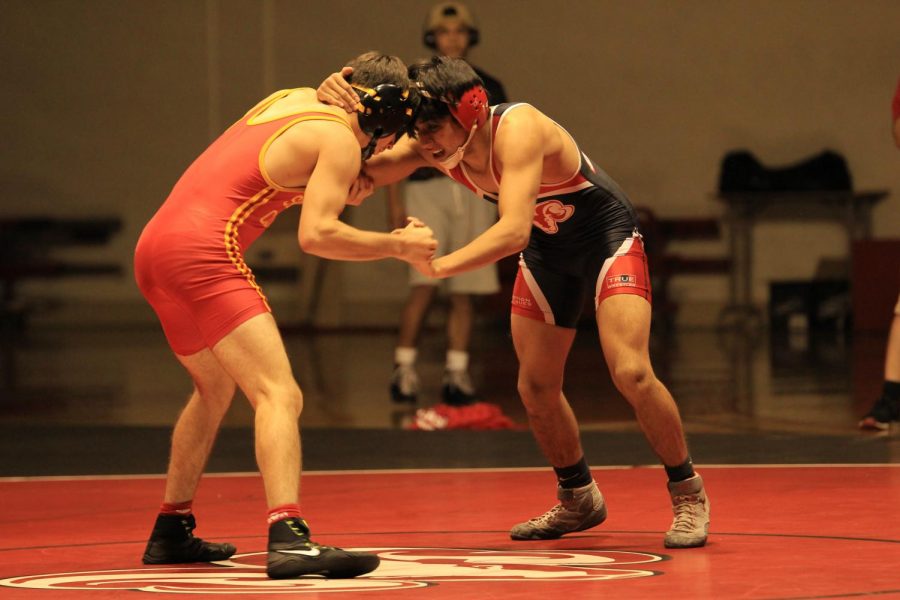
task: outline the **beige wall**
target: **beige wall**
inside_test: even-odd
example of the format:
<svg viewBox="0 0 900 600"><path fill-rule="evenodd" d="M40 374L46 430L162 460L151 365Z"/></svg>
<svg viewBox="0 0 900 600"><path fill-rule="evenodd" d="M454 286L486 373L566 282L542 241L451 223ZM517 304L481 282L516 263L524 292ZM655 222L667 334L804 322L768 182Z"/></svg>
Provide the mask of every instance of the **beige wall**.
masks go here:
<svg viewBox="0 0 900 600"><path fill-rule="evenodd" d="M876 212L875 233L882 237L900 237L900 153L891 142L888 107L900 70L900 2L892 0L692 1L647 0L595 1L493 0L471 3L480 21L483 41L470 58L504 81L511 98L531 102L570 129L587 152L622 184L633 200L665 216L718 216L722 210L711 197L724 151L747 147L770 165L786 164L827 147L847 156L858 189L888 188L894 193ZM0 125L0 215L122 215L126 228L109 249L71 251L74 256L115 256L130 266L130 251L142 227L186 165L223 127L274 88L313 84L357 53L373 47L411 60L428 54L420 43L421 25L429 0L394 0L370 3L349 0L305 2L282 0L62 0L5 3L0 48L2 121ZM840 256L845 246L838 226L811 224L802 226L766 225L757 232L757 295L762 299L769 278L810 277L820 256ZM342 277L328 289L348 301L395 300L403 296L403 269L386 262L331 269ZM136 300L130 277L122 281L79 281L29 286L32 292L61 294L74 299ZM687 281L675 291L686 303L724 299L723 281ZM294 260L292 224L283 224L267 243L276 260ZM349 212L354 223L379 228L385 222L380 198ZM270 294L290 300L294 290L272 289Z"/></svg>

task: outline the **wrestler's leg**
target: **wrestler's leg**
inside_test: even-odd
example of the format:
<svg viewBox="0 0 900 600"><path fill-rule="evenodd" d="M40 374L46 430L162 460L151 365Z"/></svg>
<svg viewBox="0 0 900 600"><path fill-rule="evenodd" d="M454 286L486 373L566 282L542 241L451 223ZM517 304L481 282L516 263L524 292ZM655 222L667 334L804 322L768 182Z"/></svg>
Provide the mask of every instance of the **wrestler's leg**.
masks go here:
<svg viewBox="0 0 900 600"><path fill-rule="evenodd" d="M554 467L562 467L574 464L583 456L576 419L562 391L565 364L576 333L575 329L558 327L513 313L511 319L512 338L519 362L518 389L534 435L545 456Z"/></svg>
<svg viewBox="0 0 900 600"><path fill-rule="evenodd" d="M520 363L518 389L527 412L532 431L539 445L556 472L559 483L557 490L558 504L545 513L511 528L510 537L515 540L554 539L566 534L591 528L603 522L607 514L603 497L592 478L583 454L576 418L562 390L565 363L576 333L576 329L559 327L513 313L511 317L513 340Z"/></svg>
<svg viewBox="0 0 900 600"><path fill-rule="evenodd" d="M233 544L209 542L193 536L196 523L192 510L192 502L222 419L230 404L235 390L234 382L207 348L195 353L178 357L193 379L195 388L187 404L178 419L173 432L163 505L154 525L142 559L145 564L173 564L226 560L237 550Z"/></svg>
<svg viewBox="0 0 900 600"><path fill-rule="evenodd" d="M597 319L600 341L613 382L634 409L639 424L651 447L664 464L668 466L680 465L688 459L688 452L678 409L670 393L654 374L649 355L649 339L651 319L651 304L641 296L630 294L614 294L601 302L597 310Z"/></svg>
<svg viewBox="0 0 900 600"><path fill-rule="evenodd" d="M257 462L263 479L269 508L298 503L301 459L298 419L302 409L302 394L293 376L285 349L274 319L270 313L263 313L247 320L225 336L213 347L212 352L226 371L242 390L255 410L255 446Z"/></svg>
<svg viewBox="0 0 900 600"><path fill-rule="evenodd" d="M194 390L187 404L180 415L174 427L164 501L173 504L185 502L193 499L201 476L206 464L221 422L231 403L236 385L209 349L205 349L189 356L176 355L191 376L194 383Z"/></svg>
<svg viewBox="0 0 900 600"><path fill-rule="evenodd" d="M665 466L669 478L668 489L671 496L674 516L672 525L665 535L664 544L670 548L688 548L706 545L710 519L710 506L701 477L694 473L690 460L678 409L670 393L654 374L649 358L650 303L641 296L630 294L615 294L601 300L597 312L601 345L615 385L633 407L641 428L653 449Z"/></svg>
<svg viewBox="0 0 900 600"><path fill-rule="evenodd" d="M302 394L293 376L280 334L271 313L263 313L247 320L232 331L213 347L214 354L244 392L255 409L255 443L257 462L264 481L269 514L268 548L266 573L270 578L288 578L314 574L337 578L354 577L374 570L379 564L378 555L350 552L335 547L321 546L310 540L309 528L299 514L299 485L301 458L298 419L302 409Z"/></svg>

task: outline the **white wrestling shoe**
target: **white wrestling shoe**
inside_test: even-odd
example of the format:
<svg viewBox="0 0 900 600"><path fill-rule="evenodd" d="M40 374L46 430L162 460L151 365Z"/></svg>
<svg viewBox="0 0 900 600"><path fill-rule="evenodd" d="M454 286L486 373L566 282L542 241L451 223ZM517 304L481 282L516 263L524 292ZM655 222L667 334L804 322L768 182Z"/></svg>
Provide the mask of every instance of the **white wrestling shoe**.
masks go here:
<svg viewBox="0 0 900 600"><path fill-rule="evenodd" d="M557 487L558 504L545 513L526 522L515 525L510 532L510 537L515 540L555 539L565 534L585 530L600 524L607 518L607 510L603 497L596 483L593 481L586 486L570 489Z"/></svg>
<svg viewBox="0 0 900 600"><path fill-rule="evenodd" d="M703 546L707 540L710 518L710 504L705 492L702 478L697 474L686 480L678 482L669 482L668 487L672 500L674 519L670 530L666 532L664 544L668 548L687 548Z"/></svg>

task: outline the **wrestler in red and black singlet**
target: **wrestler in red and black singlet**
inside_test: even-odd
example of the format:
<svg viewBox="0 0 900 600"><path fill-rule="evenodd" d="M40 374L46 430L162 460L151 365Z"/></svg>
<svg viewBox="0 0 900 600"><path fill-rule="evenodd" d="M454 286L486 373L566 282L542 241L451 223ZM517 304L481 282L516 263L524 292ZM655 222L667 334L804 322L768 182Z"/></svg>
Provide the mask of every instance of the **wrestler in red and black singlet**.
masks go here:
<svg viewBox="0 0 900 600"><path fill-rule="evenodd" d="M642 239L638 231L638 219L628 198L616 183L579 150L580 166L566 181L551 184L541 183L537 199L529 244L520 257L520 266L513 292L512 312L562 327L576 327L588 294L594 294L595 303L611 295L621 293L636 294L651 300L650 282ZM499 191L501 176L493 157L493 142L505 115L523 103L508 103L491 107L491 171L496 187ZM466 171L464 163L460 163L447 174L487 200L497 203L499 194L479 188ZM575 140L566 132L576 146Z"/></svg>

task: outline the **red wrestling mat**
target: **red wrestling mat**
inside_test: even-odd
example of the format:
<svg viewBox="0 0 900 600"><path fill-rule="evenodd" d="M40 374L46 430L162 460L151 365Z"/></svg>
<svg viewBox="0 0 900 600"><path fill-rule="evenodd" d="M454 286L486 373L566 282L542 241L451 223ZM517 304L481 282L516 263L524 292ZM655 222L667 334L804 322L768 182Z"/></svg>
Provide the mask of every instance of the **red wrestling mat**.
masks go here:
<svg viewBox="0 0 900 600"><path fill-rule="evenodd" d="M139 560L164 486L161 478L112 478L0 480L0 599L94 599L130 597L132 590L255 598L281 594L312 597L380 599L589 598L739 598L774 599L861 596L900 597L900 469L895 466L700 467L711 499L712 527L708 546L699 549L666 550L661 538L671 519L662 469L638 468L594 469L594 474L609 504L610 518L599 528L554 541L514 542L506 536L509 526L545 510L555 501L553 475L547 470L316 473L305 475L302 507L318 542L374 550L382 556L382 565L370 575L353 580L267 580L263 571L265 533L261 480L249 475L213 476L205 479L195 505L201 537L235 542L239 554L227 563L181 567L144 567Z"/></svg>

